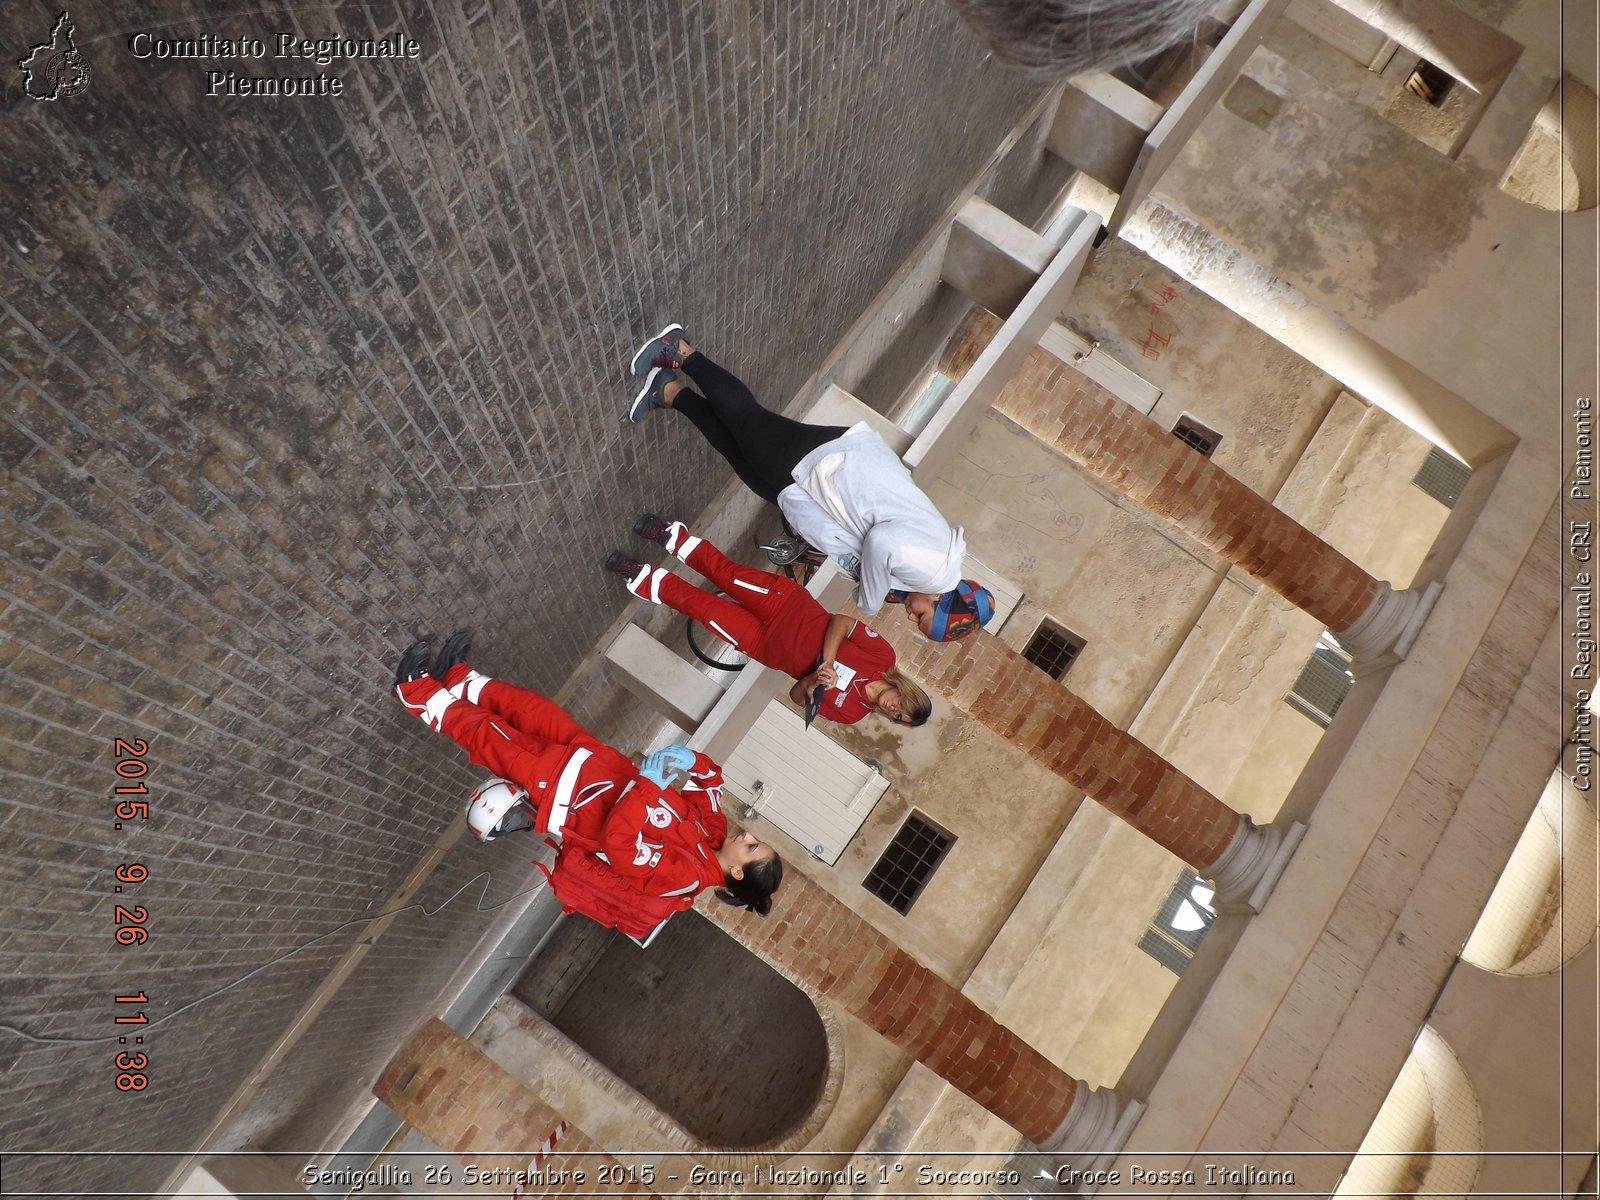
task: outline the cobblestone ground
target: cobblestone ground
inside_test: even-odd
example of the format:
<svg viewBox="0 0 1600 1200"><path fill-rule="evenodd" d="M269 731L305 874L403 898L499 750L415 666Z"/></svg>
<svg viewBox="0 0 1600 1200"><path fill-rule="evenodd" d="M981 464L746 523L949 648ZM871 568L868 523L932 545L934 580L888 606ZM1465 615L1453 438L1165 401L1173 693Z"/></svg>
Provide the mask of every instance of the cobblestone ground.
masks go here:
<svg viewBox="0 0 1600 1200"><path fill-rule="evenodd" d="M697 513L729 477L683 423L623 424L627 352L668 315L780 404L806 378L1037 94L995 66L940 3L638 3L622 0L264 6L225 17L202 5L129 0L73 10L63 31L54 4L12 3L0 15L0 61L51 45L28 74L7 67L0 139L0 490L0 856L9 903L0 936L0 1148L15 1151L188 1148L375 909L446 826L476 772L387 698L394 657L415 633L471 625L485 669L549 690L561 686L623 604L594 564L641 505ZM355 1100L484 927L475 886L436 917L404 917L268 1088L250 1146L298 1150ZM10 1158L7 1192L148 1191L171 1160ZM525 850L456 848L423 893L433 906L491 867L490 904L524 885ZM379 39L416 57L303 58L296 38ZM301 79L319 95L239 96L243 77ZM329 937L191 1009L177 1011L325 933ZM601 722L610 698L590 686L582 716ZM113 1055L138 1050L145 1068L119 1071Z"/></svg>

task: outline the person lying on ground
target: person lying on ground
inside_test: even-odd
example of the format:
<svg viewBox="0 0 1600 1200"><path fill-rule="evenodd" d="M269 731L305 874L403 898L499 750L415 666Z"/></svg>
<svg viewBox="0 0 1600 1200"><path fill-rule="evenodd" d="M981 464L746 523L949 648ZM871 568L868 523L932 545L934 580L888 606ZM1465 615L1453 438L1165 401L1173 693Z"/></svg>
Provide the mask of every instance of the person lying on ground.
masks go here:
<svg viewBox="0 0 1600 1200"><path fill-rule="evenodd" d="M395 693L401 705L466 750L471 761L511 785L512 802L499 790L492 802L474 802L468 816L475 835L484 841L523 828L560 837L563 846L580 848L604 863L620 892L690 904L697 893L711 887L719 899L765 916L782 877L782 863L774 849L746 832L728 838L726 818L720 807L721 769L707 757L682 747L670 747L638 769L626 755L596 738L556 704L533 691L487 677L469 666L470 636L458 631L447 638L431 668L429 642L417 641L403 653L396 674ZM688 777L680 791L664 786L667 771L686 770Z"/></svg>

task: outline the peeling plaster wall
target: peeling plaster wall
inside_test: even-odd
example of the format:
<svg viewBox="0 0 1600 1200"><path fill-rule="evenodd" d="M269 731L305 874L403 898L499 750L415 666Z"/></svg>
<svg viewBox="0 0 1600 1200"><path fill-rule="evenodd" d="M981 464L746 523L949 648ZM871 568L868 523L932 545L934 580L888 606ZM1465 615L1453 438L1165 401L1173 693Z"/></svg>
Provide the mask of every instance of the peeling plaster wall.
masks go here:
<svg viewBox="0 0 1600 1200"><path fill-rule="evenodd" d="M1335 89L1287 55L1301 45L1313 66L1319 56L1304 39L1279 36L1279 50L1260 48L1246 66L1247 77L1278 99L1278 112L1262 128L1221 107L1210 115L1157 191L1287 281L1529 441L1556 435L1531 422L1526 396L1556 387L1561 359L1559 294L1549 287L1548 267L1562 256L1592 244L1593 219L1563 217L1527 206L1498 190L1498 174L1467 156L1453 162ZM1555 79L1557 59L1528 50L1484 119L1489 128L1502 121L1519 88L1546 96Z"/></svg>
<svg viewBox="0 0 1600 1200"><path fill-rule="evenodd" d="M772 839L782 853L804 859L803 870L933 970L959 985L1009 913L1013 903L1080 801L1078 793L995 735L941 706L926 727L906 731L879 721L828 733L854 754L880 763L892 784L834 866L806 857L806 850L778 834ZM955 836L954 843L907 915L901 915L860 885L913 808Z"/></svg>
<svg viewBox="0 0 1600 1200"><path fill-rule="evenodd" d="M989 414L929 491L936 505L965 529L970 553L1023 588L1029 604L1008 622L1005 639L1020 649L1046 614L1087 640L1066 678L1073 690L1115 722L1129 719L1154 677L1173 652L1214 584L1218 564L1211 555L1175 531L1152 520L1140 506L1102 490L1055 453L1004 418Z"/></svg>
<svg viewBox="0 0 1600 1200"><path fill-rule="evenodd" d="M1273 339L1126 242L1116 239L1098 249L1073 294L1062 320L1100 343L1099 349L1163 391L1150 415L1170 429L1186 412L1223 436L1212 461L1263 495L1272 496L1282 484L1334 399L1338 385Z"/></svg>
<svg viewBox="0 0 1600 1200"><path fill-rule="evenodd" d="M1271 245L1274 268L1316 298L1335 300L1338 311L1350 317L1373 318L1423 288L1484 218L1492 180L1471 177L1470 170L1422 147L1416 139L1363 106L1338 96L1298 65L1264 48L1248 64L1249 77L1281 100L1281 109L1264 130L1221 110L1207 120L1181 162L1171 186L1201 206L1207 225L1242 246ZM1197 193L1213 198L1226 195L1229 203L1215 211ZM1295 170L1283 171L1283 159L1294 159Z"/></svg>

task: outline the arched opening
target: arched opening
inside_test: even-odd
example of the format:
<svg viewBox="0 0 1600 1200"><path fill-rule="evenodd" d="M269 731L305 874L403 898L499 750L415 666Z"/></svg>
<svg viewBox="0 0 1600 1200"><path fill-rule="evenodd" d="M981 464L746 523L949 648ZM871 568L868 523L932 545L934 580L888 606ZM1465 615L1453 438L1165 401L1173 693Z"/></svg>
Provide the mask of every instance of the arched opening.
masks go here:
<svg viewBox="0 0 1600 1200"><path fill-rule="evenodd" d="M829 1070L828 1033L807 995L692 910L673 917L647 949L590 921L564 920L510 991L579 1047L710 1148L743 1149L771 1145L808 1120L822 1095Z"/></svg>
<svg viewBox="0 0 1600 1200"><path fill-rule="evenodd" d="M1349 1168L1335 1190L1334 1196L1464 1195L1470 1192L1480 1169L1484 1142L1480 1107L1472 1084L1444 1038L1425 1025Z"/></svg>
<svg viewBox="0 0 1600 1200"><path fill-rule="evenodd" d="M1600 827L1586 791L1574 785L1573 778L1586 780L1569 746L1569 759L1552 775L1460 957L1482 970L1511 975L1536 975L1555 971L1583 951L1594 939L1600 918L1600 885L1596 869Z"/></svg>
<svg viewBox="0 0 1600 1200"><path fill-rule="evenodd" d="M1600 154L1597 150L1597 131L1600 127L1600 100L1591 88L1569 75L1563 76L1536 117L1500 184L1503 191L1526 203L1555 212L1578 212L1595 206L1600 200Z"/></svg>

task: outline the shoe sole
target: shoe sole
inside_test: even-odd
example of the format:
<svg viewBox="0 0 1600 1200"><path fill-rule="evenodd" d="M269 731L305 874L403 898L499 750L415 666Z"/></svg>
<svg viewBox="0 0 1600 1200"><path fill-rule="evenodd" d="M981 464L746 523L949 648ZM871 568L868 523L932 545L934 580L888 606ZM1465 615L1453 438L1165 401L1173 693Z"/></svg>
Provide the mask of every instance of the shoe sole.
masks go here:
<svg viewBox="0 0 1600 1200"><path fill-rule="evenodd" d="M651 401L651 393L657 376L663 368L653 368L646 378L644 386L633 400L628 413L629 422L636 424L641 423L643 419L655 406Z"/></svg>
<svg viewBox="0 0 1600 1200"><path fill-rule="evenodd" d="M630 373L635 376L639 376L645 373L641 368L647 362L648 354L659 341L674 331L682 333L683 327L677 323L671 323L654 336L641 345L634 355L630 365Z"/></svg>
<svg viewBox="0 0 1600 1200"><path fill-rule="evenodd" d="M642 514L633 524L632 531L634 535L647 540L655 541L656 539L649 537L646 531L650 525L656 522L660 522L664 530L674 523L655 514Z"/></svg>
<svg viewBox="0 0 1600 1200"><path fill-rule="evenodd" d="M629 592L642 599L648 598L636 590L649 578L651 571L650 566L633 559L633 566L637 569L631 573L621 568L626 559L619 550L608 555L601 565L604 572L616 575L623 580ZM613 565L613 555L619 556L620 560Z"/></svg>

